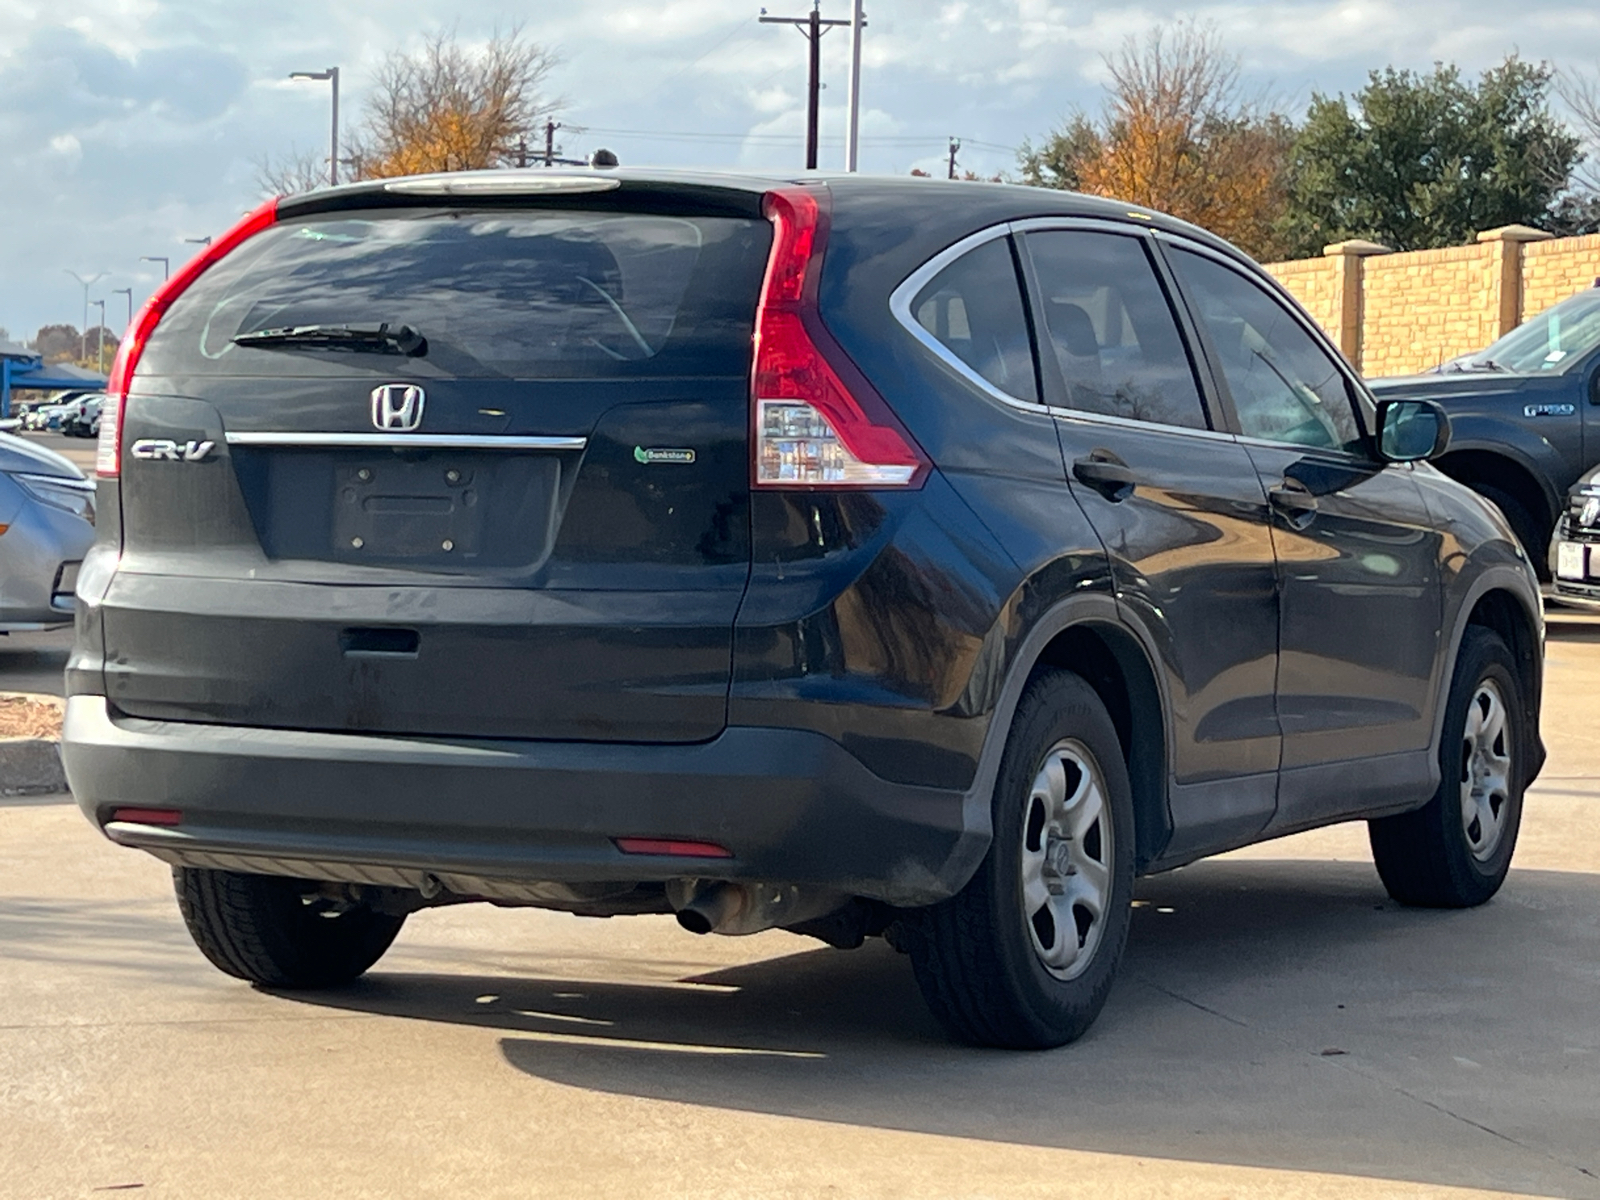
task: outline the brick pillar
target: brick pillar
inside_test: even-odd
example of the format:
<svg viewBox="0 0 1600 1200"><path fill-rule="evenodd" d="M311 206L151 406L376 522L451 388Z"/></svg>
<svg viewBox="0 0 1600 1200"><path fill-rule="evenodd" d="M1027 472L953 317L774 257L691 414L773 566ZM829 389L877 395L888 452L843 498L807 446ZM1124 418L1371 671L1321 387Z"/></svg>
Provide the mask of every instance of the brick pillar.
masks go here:
<svg viewBox="0 0 1600 1200"><path fill-rule="evenodd" d="M1476 236L1479 243L1492 244L1495 257L1490 276L1497 313L1495 339L1504 336L1522 322L1522 247L1526 242L1547 240L1553 237L1551 233L1523 225L1510 225L1481 232Z"/></svg>
<svg viewBox="0 0 1600 1200"><path fill-rule="evenodd" d="M1363 323L1363 260L1367 257L1391 253L1389 248L1377 243L1356 239L1324 246L1325 256L1336 260L1335 293L1335 311L1337 315L1337 329L1330 330L1347 360L1360 371L1361 367Z"/></svg>

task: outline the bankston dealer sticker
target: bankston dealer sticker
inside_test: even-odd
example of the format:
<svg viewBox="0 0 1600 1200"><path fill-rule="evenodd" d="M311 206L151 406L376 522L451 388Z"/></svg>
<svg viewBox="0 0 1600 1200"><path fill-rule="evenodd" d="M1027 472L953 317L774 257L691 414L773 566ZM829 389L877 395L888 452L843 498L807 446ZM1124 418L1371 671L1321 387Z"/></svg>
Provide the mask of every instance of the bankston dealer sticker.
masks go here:
<svg viewBox="0 0 1600 1200"><path fill-rule="evenodd" d="M632 452L636 461L642 464L657 464L662 463L691 464L696 461L696 450L685 448L645 448L636 446Z"/></svg>

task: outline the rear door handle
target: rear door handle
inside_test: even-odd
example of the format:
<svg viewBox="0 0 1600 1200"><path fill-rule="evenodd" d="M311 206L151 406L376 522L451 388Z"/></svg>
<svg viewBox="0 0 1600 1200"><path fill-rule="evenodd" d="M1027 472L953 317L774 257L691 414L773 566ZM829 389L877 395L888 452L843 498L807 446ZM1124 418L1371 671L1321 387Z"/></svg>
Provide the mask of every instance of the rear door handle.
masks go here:
<svg viewBox="0 0 1600 1200"><path fill-rule="evenodd" d="M1282 483L1268 490L1268 498L1273 507L1283 515L1290 526L1298 530L1306 528L1316 516L1318 505L1317 498L1301 485L1293 480L1286 480Z"/></svg>
<svg viewBox="0 0 1600 1200"><path fill-rule="evenodd" d="M1112 502L1121 502L1133 494L1137 482L1133 471L1120 458L1108 451L1098 450L1085 457L1073 461L1073 477Z"/></svg>

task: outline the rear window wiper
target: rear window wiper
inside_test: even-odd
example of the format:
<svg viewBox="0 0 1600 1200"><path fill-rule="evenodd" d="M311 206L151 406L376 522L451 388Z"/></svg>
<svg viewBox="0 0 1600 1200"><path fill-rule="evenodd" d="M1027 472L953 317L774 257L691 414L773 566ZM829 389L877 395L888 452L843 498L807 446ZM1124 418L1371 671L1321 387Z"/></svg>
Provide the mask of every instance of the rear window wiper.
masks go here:
<svg viewBox="0 0 1600 1200"><path fill-rule="evenodd" d="M258 347L301 345L342 349L391 351L413 357L425 355L427 351L427 340L416 328L405 324L392 325L385 323L336 325L320 324L290 326L239 333L231 339L236 345Z"/></svg>

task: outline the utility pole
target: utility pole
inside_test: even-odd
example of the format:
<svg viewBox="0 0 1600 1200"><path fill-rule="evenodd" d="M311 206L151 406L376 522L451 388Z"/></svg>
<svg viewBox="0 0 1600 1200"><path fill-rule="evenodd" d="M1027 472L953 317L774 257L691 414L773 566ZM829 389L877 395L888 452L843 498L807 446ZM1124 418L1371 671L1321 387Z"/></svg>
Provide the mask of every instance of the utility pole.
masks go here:
<svg viewBox="0 0 1600 1200"><path fill-rule="evenodd" d="M960 139L952 137L949 141L948 179L956 180L956 157L961 145Z"/></svg>
<svg viewBox="0 0 1600 1200"><path fill-rule="evenodd" d="M106 302L103 298L92 302L93 305L97 305L100 310L100 321L97 331L97 355L98 369L101 374L105 373L104 354L105 314Z"/></svg>
<svg viewBox="0 0 1600 1200"><path fill-rule="evenodd" d="M288 77L292 80L328 81L331 85L332 113L332 128L330 158L330 185L338 186L339 136L339 67L333 66L319 72L294 72Z"/></svg>
<svg viewBox="0 0 1600 1200"><path fill-rule="evenodd" d="M817 169L820 80L820 38L830 27L851 25L851 21L820 18L820 0L813 0L813 9L806 17L770 17L763 11L759 23L788 24L800 30L807 37L809 44L808 113L806 148L806 170Z"/></svg>
<svg viewBox="0 0 1600 1200"><path fill-rule="evenodd" d="M866 23L862 7L863 0L853 0L851 27L851 53L847 111L846 171L853 173L858 170L858 156L860 104L861 35Z"/></svg>
<svg viewBox="0 0 1600 1200"><path fill-rule="evenodd" d="M125 294L127 301L127 310L128 314L127 321L125 325L125 337L127 330L131 327L132 311L132 294L133 288L112 289L112 294Z"/></svg>
<svg viewBox="0 0 1600 1200"><path fill-rule="evenodd" d="M90 305L88 294L91 285L106 276L107 272L98 273L86 281L74 271L66 270L67 274L71 275L82 286L84 295L83 314L83 325L80 340L80 360L86 358L87 330L88 312Z"/></svg>
<svg viewBox="0 0 1600 1200"><path fill-rule="evenodd" d="M164 281L170 279L170 261L168 256L141 256L140 262L159 262L163 265Z"/></svg>
<svg viewBox="0 0 1600 1200"><path fill-rule="evenodd" d="M554 135L556 130L562 127L560 123L548 119L545 125L545 141L544 164L547 168L554 165L555 159Z"/></svg>

